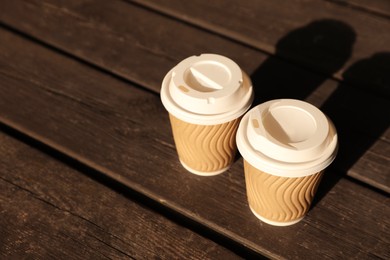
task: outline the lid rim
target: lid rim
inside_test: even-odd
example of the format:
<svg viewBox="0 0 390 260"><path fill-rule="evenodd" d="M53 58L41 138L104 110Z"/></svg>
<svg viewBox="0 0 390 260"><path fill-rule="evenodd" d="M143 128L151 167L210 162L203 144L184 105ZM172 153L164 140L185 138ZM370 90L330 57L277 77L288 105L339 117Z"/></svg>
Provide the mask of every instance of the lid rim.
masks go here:
<svg viewBox="0 0 390 260"><path fill-rule="evenodd" d="M329 125L328 144L323 150L319 156L314 158L309 158L300 162L293 162L281 161L270 157L260 151L256 150L250 142L247 135L247 130L250 119L250 115L251 111L255 111L257 105L243 117L239 126L236 137L236 141L238 149L244 159L249 163L260 170L272 175L283 177L292 177L290 178L308 176L314 174L323 170L333 162L337 154L338 148L337 134L332 122L326 117Z"/></svg>
<svg viewBox="0 0 390 260"><path fill-rule="evenodd" d="M212 125L225 123L233 120L240 117L247 112L250 108L252 104L254 97L253 88L248 75L243 71L242 72L243 76L248 78L247 86L248 90L240 101L235 107L235 109L223 113L215 114L205 114L195 113L187 110L183 108L173 100L170 94L169 87L170 82L174 68L172 68L166 75L163 80L160 95L161 100L166 110L173 115L178 118L186 122L194 124L205 125Z"/></svg>

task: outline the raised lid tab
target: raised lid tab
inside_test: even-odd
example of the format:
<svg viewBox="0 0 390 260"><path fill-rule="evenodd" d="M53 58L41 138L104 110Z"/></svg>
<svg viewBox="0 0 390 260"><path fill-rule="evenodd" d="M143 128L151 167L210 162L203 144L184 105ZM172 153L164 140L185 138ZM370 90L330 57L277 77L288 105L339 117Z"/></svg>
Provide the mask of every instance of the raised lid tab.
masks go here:
<svg viewBox="0 0 390 260"><path fill-rule="evenodd" d="M327 119L323 113L315 107L303 101L285 99L287 100L279 100L272 103L268 106L260 106L250 114L250 122L248 126L248 135L252 146L257 150L276 160L281 160L289 162L300 162L309 161L317 158L321 155L325 145L327 145L327 139L329 128Z"/></svg>
<svg viewBox="0 0 390 260"><path fill-rule="evenodd" d="M228 58L220 55L212 54L203 54L199 56L192 56L182 61L171 70L164 79L162 87L161 96L164 105L169 112L186 121L203 121L196 115L202 115L206 116L219 115L217 121L222 121L223 115L230 115L230 117L235 117L239 116L249 108L253 98L252 88L250 80L235 62ZM211 121L211 118L202 117L207 121ZM229 119L225 117L224 120Z"/></svg>
<svg viewBox="0 0 390 260"><path fill-rule="evenodd" d="M226 112L238 103L238 99L242 98L239 90L242 83L242 72L238 65L228 58L219 55L209 54L205 54L198 56L193 56L186 59L179 63L172 71L172 77L170 85L170 94L177 104L181 107L191 112L203 114L217 114Z"/></svg>
<svg viewBox="0 0 390 260"><path fill-rule="evenodd" d="M335 128L328 118L316 107L306 102L292 99L281 99L265 102L253 108L245 115L240 124L237 134L237 144L240 152L246 160L254 166L262 169L271 174L288 177L298 177L313 174L327 167L333 160L337 151L337 136Z"/></svg>

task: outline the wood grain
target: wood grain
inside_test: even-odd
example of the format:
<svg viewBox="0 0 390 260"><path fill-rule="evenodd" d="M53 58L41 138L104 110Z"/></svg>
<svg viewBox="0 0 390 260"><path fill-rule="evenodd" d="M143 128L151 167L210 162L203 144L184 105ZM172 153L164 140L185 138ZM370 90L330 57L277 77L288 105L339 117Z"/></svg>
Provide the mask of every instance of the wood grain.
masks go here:
<svg viewBox="0 0 390 260"><path fill-rule="evenodd" d="M133 190L148 197L206 228L264 255L275 258L320 257L362 257L373 256L389 258L389 242L386 235L389 231L390 224L385 216L389 214L389 205L387 197L344 179L331 171L326 174L313 208L301 223L285 229L276 229L259 222L250 212L246 200L242 161L238 160L228 172L222 175L210 178L199 177L188 173L181 166L178 160L171 135L168 117L157 95L149 92L69 58L1 29L0 38L3 43L0 47L1 62L0 109L0 121L119 181Z"/></svg>
<svg viewBox="0 0 390 260"><path fill-rule="evenodd" d="M206 259L225 258L230 259L239 257L227 249L209 240L134 202L128 197L117 193L51 157L40 152L0 132L0 174L0 203L1 207L0 236L0 257L6 259L15 258L96 259L113 258L117 259L132 258L137 259L144 258L175 258Z"/></svg>
<svg viewBox="0 0 390 260"><path fill-rule="evenodd" d="M377 16L381 16L385 18L390 18L390 2L386 0L373 0L375 1L369 0L324 0L330 2L351 8L359 11L364 12L370 13Z"/></svg>
<svg viewBox="0 0 390 260"><path fill-rule="evenodd" d="M249 72L255 85L256 98L254 105L269 99L286 97L304 99L322 108L336 123L341 135L342 144L336 165L338 172L347 174L378 188L390 192L390 186L388 170L390 161L385 151L389 141L389 117L384 117L376 111L389 111L389 102L387 97L377 97L374 93L389 93L390 78L386 68L390 67L389 60L386 55L364 59L346 71L347 78L359 82L365 82L360 89L344 88L337 82L322 75L310 72L274 57L187 25L138 7L119 1L71 1L63 2L44 0L46 1L5 1L3 7L5 11L0 13L1 20L35 37L60 49L73 56L93 64L104 70L129 80L158 93L162 78L168 70L184 57L203 52L216 52L232 58L245 70ZM370 171L363 170L367 161L363 158L370 152ZM383 82L382 87L372 88L370 82ZM376 74L370 75L366 73L371 68L375 68ZM123 24L135 24L138 26L123 26Z"/></svg>
<svg viewBox="0 0 390 260"><path fill-rule="evenodd" d="M156 92L160 91L162 79L169 70L181 60L189 56L202 53L217 53L230 57L239 63L245 70L250 72L255 70L259 64L267 58L264 54L229 41L220 37L186 25L136 6L130 5L123 1L87 0L78 0L62 1L52 0L12 1L0 0L2 11L0 17L1 22L81 59L152 90Z"/></svg>
<svg viewBox="0 0 390 260"><path fill-rule="evenodd" d="M279 56L306 67L334 76L339 79L343 78L342 74L348 67L362 59L369 57L379 52L389 52L390 32L390 19L323 1L244 1L217 1L207 2L199 0L186 3L176 0L131 0L137 3L195 25L228 37L256 48Z"/></svg>

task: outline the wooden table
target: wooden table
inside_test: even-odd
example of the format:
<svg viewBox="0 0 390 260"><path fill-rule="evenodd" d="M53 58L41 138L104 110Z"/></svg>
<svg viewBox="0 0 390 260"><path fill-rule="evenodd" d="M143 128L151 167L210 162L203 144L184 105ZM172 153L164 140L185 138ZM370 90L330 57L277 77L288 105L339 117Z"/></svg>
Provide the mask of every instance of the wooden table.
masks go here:
<svg viewBox="0 0 390 260"><path fill-rule="evenodd" d="M157 258L226 259L261 257L293 259L364 259L375 258L390 259L390 127L390 4L388 0L266 1L137 0L133 1L79 0L0 0L0 259L33 257L43 259ZM167 113L160 100L159 93L162 79L169 69L186 57L202 53L218 53L234 59L252 78L256 94L254 104L282 97L303 99L321 108L334 122L339 132L340 146L338 158L327 171L308 215L298 224L287 227L274 227L261 222L250 212L246 198L242 160L238 159L228 172L214 177L200 177L186 172L179 163L172 137Z"/></svg>

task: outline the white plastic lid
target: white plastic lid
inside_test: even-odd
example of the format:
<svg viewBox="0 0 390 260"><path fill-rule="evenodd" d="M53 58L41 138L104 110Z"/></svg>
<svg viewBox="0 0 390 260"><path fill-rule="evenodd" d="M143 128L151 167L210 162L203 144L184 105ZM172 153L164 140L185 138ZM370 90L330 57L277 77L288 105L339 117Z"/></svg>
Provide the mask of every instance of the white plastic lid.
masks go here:
<svg viewBox="0 0 390 260"><path fill-rule="evenodd" d="M232 120L244 114L249 108L253 99L253 93L251 81L235 62L228 58L220 55L212 54L203 54L199 56L192 56L182 61L171 70L165 77L162 83L161 94L162 103L169 112L181 120L194 124L211 125L224 123Z"/></svg>
<svg viewBox="0 0 390 260"><path fill-rule="evenodd" d="M241 154L250 164L259 169L270 174L285 177L301 177L313 174L322 170L328 166L335 158L337 151L337 134L333 124L318 108L306 102L292 99L280 99L266 102L251 109L242 119L237 134L237 145Z"/></svg>

